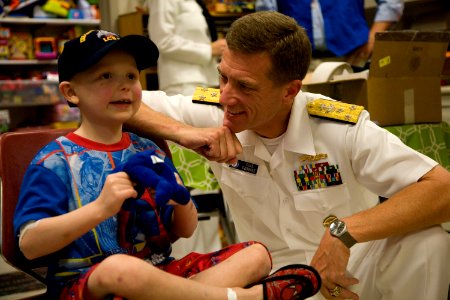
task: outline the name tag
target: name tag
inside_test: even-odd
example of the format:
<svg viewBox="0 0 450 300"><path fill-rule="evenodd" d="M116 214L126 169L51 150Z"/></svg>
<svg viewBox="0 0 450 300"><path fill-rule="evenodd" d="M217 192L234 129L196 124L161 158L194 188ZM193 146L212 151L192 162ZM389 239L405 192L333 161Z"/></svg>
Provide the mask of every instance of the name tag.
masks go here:
<svg viewBox="0 0 450 300"><path fill-rule="evenodd" d="M239 170L249 173L254 174L256 174L258 169L258 165L253 163L247 162L240 160L236 163L237 164L229 165L229 167Z"/></svg>

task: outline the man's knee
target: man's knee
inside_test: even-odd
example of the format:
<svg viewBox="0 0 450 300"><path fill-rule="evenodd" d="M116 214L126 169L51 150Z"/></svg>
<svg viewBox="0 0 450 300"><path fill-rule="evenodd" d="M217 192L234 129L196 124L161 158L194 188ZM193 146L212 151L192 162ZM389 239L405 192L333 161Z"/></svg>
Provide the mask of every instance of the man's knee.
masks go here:
<svg viewBox="0 0 450 300"><path fill-rule="evenodd" d="M441 264L445 261L447 261L450 254L450 235L444 231L442 227L438 226L434 226L429 228L411 233L404 236L389 238L384 253L381 263L381 268L390 266L397 267L394 262L405 263L411 268L413 264L417 266L421 264Z"/></svg>
<svg viewBox="0 0 450 300"><path fill-rule="evenodd" d="M379 273L377 273L377 287L381 294L387 299L444 299L440 296L446 294L448 287L448 276L450 272L450 267L448 263L448 258L450 254L450 236L440 226L435 226L403 236L388 239L387 247L383 249L383 255L378 265L379 269Z"/></svg>
<svg viewBox="0 0 450 300"><path fill-rule="evenodd" d="M424 251L424 255L428 254L430 259L445 259L447 260L450 255L450 236L442 227L438 226L434 226L423 230L417 233L418 237L414 243L420 243L424 249L428 249L428 251Z"/></svg>

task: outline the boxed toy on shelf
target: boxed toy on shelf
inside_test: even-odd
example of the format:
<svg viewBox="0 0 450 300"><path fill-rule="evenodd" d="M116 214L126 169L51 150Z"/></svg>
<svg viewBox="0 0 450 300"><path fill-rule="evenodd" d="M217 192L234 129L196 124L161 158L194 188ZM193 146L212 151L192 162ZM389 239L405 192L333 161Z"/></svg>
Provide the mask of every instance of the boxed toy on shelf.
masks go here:
<svg viewBox="0 0 450 300"><path fill-rule="evenodd" d="M0 80L0 106L5 107L24 105L49 105L58 103L64 101L59 91L57 81L39 80Z"/></svg>
<svg viewBox="0 0 450 300"><path fill-rule="evenodd" d="M58 49L56 43L56 38L54 37L37 37L35 38L34 39L34 49L35 49L34 53L36 58L39 59L56 59L58 56Z"/></svg>
<svg viewBox="0 0 450 300"><path fill-rule="evenodd" d="M8 41L10 37L10 29L5 27L0 27L0 59L8 59L9 57L9 52Z"/></svg>
<svg viewBox="0 0 450 300"><path fill-rule="evenodd" d="M9 59L14 60L34 59L33 50L33 35L29 32L23 32L15 31L17 32L12 32L10 37L8 41L9 55Z"/></svg>
<svg viewBox="0 0 450 300"><path fill-rule="evenodd" d="M255 0L240 0L242 1L234 0L206 0L205 3L207 6L209 11L215 13L246 13L255 11Z"/></svg>

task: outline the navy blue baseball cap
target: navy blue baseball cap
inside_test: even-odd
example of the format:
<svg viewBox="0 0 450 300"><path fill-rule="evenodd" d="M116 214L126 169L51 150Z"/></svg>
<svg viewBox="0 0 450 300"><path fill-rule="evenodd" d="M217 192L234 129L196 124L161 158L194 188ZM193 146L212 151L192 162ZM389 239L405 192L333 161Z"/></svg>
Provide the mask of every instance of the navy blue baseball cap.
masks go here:
<svg viewBox="0 0 450 300"><path fill-rule="evenodd" d="M120 35L104 30L92 30L76 38L66 42L64 45L63 50L58 59L58 66L59 82L71 80L76 74L89 68L99 62L111 49L120 49L132 55L135 59L137 67L139 71L156 65L159 54L158 48L149 38L139 35L129 35L122 37Z"/></svg>

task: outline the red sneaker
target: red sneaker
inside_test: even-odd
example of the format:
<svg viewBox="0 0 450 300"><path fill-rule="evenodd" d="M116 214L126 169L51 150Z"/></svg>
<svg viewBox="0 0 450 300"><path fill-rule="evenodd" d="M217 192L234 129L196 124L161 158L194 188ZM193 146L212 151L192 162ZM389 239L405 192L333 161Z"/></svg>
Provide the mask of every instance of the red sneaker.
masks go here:
<svg viewBox="0 0 450 300"><path fill-rule="evenodd" d="M251 285L252 286L260 284L263 284L264 300L295 300L304 299L312 296L320 290L321 284L321 279L319 274L315 269L310 266L299 264L294 264L283 267L264 279L256 283Z"/></svg>

